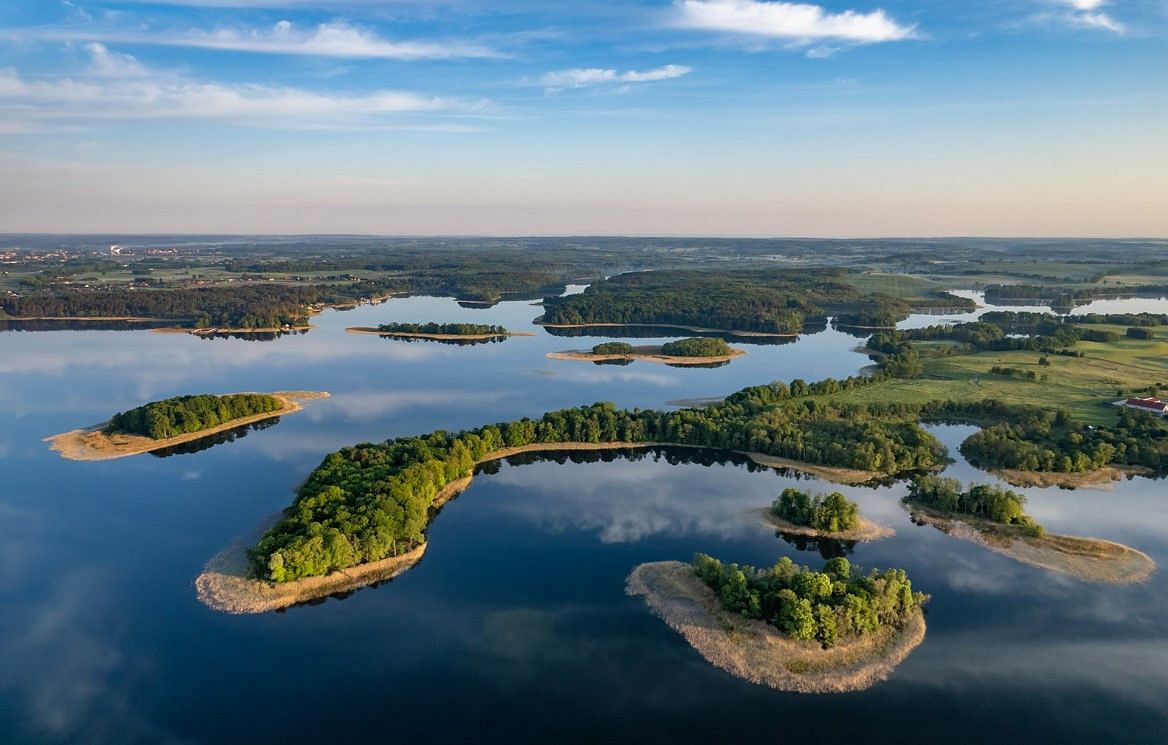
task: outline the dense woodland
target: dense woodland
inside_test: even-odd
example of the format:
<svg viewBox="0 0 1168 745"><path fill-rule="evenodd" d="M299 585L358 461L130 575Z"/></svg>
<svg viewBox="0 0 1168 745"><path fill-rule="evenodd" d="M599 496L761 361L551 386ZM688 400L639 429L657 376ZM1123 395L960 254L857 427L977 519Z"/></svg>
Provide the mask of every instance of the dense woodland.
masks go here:
<svg viewBox="0 0 1168 745"><path fill-rule="evenodd" d="M829 494L813 494L792 488L786 488L772 505L771 511L775 515L795 525L832 533L853 530L859 526L859 509L857 504L848 500L841 492L833 492Z"/></svg>
<svg viewBox="0 0 1168 745"><path fill-rule="evenodd" d="M545 299L544 323L565 325L597 323L664 324L797 335L809 321L824 321L831 312L837 314L840 321L855 325L889 325L907 316L912 306L906 301L882 295L861 295L847 280L846 269L774 269L769 270L695 271L662 271L622 274L592 285L582 294ZM913 301L915 305L972 306L972 302L947 294Z"/></svg>
<svg viewBox="0 0 1168 745"><path fill-rule="evenodd" d="M730 355L733 351L724 339L708 337L704 338L694 337L665 343L662 347L662 354L667 356L688 357L720 357Z"/></svg>
<svg viewBox="0 0 1168 745"><path fill-rule="evenodd" d="M164 439L197 432L219 426L232 420L280 410L283 404L280 400L270 395L258 394L234 394L225 396L207 395L192 395L176 397L150 403L114 415L103 430L108 434L124 433L144 436L156 439Z"/></svg>
<svg viewBox="0 0 1168 745"><path fill-rule="evenodd" d="M1020 527L1026 534L1036 537L1043 535L1043 528L1024 512L1025 496L1014 491L987 484L971 484L965 489L957 479L928 475L915 478L910 482L907 502L922 505L943 513L973 516L999 524Z"/></svg>
<svg viewBox="0 0 1168 745"><path fill-rule="evenodd" d="M64 292L48 294L29 294L22 297L0 297L0 308L9 315L16 317L134 317L167 319L188 327L274 328L286 325L302 325L307 322L308 306L315 303L338 301L346 299L331 292L323 292L319 287L273 285L244 285L232 288L209 288L162 290L146 289L114 289L97 292Z"/></svg>
<svg viewBox="0 0 1168 745"><path fill-rule="evenodd" d="M443 432L345 448L327 457L305 482L284 518L263 537L252 554L259 574L275 581L288 581L407 551L421 542L434 496L447 484L467 474L478 460L501 448L543 443L655 442L762 453L819 464L868 470L887 475L938 467L946 460L943 445L912 421L881 409L871 414L866 407L838 406L798 400L764 406L747 397L702 409L685 409L676 411L618 410L611 403L551 412L537 420L525 419L452 434Z"/></svg>
<svg viewBox="0 0 1168 745"><path fill-rule="evenodd" d="M910 581L903 570L872 571L863 576L843 557L829 559L820 572L795 565L787 556L780 559L773 567L761 569L724 563L710 556L698 553L693 560L694 574L715 592L723 608L746 617L765 621L795 640L817 640L825 649L849 637L865 636L885 627L900 627L926 600L926 595L913 591Z"/></svg>
<svg viewBox="0 0 1168 745"><path fill-rule="evenodd" d="M429 322L425 323L396 323L382 324L377 327L380 332L387 333L431 334L464 336L505 335L509 333L505 327L497 325L462 323L446 323Z"/></svg>

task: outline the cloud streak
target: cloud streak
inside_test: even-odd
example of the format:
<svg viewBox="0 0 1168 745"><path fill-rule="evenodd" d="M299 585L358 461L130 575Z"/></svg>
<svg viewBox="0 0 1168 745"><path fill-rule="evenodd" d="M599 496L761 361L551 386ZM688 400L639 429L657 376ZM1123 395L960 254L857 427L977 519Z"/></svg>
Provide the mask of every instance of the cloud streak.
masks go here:
<svg viewBox="0 0 1168 745"><path fill-rule="evenodd" d="M1066 7L1070 10L1064 17L1065 21L1072 25L1086 28L1107 30L1119 34L1123 34L1127 28L1121 23L1102 10L1102 8L1110 4L1109 0L1053 0L1058 4Z"/></svg>
<svg viewBox="0 0 1168 745"><path fill-rule="evenodd" d="M68 41L86 41L184 47L252 53L314 56L356 59L388 59L408 61L466 58L497 58L505 56L483 45L459 40L413 41L395 41L382 38L373 32L341 21L322 23L314 27L302 28L285 19L270 27L245 29L226 27L208 31L197 29L175 32L48 30L33 34L40 39Z"/></svg>
<svg viewBox="0 0 1168 745"><path fill-rule="evenodd" d="M865 13L850 10L832 14L819 5L784 2L763 2L756 0L679 0L675 5L678 16L677 25L686 28L780 39L802 45L825 41L832 41L862 44L897 41L915 37L915 27L899 24L880 9Z"/></svg>
<svg viewBox="0 0 1168 745"><path fill-rule="evenodd" d="M575 68L545 73L540 79L540 83L549 90L558 90L566 88L578 88L598 85L655 82L682 77L692 72L692 67L670 64L664 66L643 71L631 70L621 72L611 68Z"/></svg>
<svg viewBox="0 0 1168 745"><path fill-rule="evenodd" d="M481 108L486 104L427 96L405 91L380 90L358 95L324 93L297 88L206 82L148 68L131 56L113 52L98 42L87 45L92 64L84 74L67 78L26 79L12 69L0 70L0 110L19 120L41 122L139 120L186 120L223 121L257 125L272 125L358 123L371 117L414 112L468 111Z"/></svg>

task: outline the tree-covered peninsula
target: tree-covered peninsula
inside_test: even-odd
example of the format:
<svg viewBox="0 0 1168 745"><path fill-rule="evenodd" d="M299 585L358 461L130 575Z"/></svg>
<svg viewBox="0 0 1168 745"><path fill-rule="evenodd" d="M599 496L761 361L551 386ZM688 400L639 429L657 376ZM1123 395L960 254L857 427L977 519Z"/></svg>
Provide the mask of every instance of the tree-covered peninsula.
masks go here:
<svg viewBox="0 0 1168 745"><path fill-rule="evenodd" d="M160 440L198 432L240 419L278 411L285 407L285 401L273 395L248 393L224 395L186 395L153 402L114 415L103 429L106 434L124 434L139 435Z"/></svg>
<svg viewBox="0 0 1168 745"><path fill-rule="evenodd" d="M748 681L783 690L803 692L840 692L864 689L883 679L924 639L925 625L921 607L927 597L914 590L904 571L894 569L859 573L846 558L829 559L821 572L798 566L785 557L770 568L739 567L699 553L690 565L674 562L645 563L635 568L627 580L627 593L642 596L655 613L680 634L710 663Z"/></svg>
<svg viewBox="0 0 1168 745"><path fill-rule="evenodd" d="M248 393L222 395L186 395L152 402L116 414L107 422L93 428L72 430L46 439L62 457L73 460L104 460L163 450L239 427L277 418L301 410L303 401L328 397L326 392L286 391L268 394Z"/></svg>
<svg viewBox="0 0 1168 745"><path fill-rule="evenodd" d="M971 484L965 487L956 479L933 476L923 476L912 479L904 502L918 523L932 526L951 536L972 542L1020 562L1087 581L1126 584L1146 581L1156 567L1155 563L1146 554L1119 543L1099 539L1049 534L1024 511L1025 497L1017 492L988 484Z"/></svg>
<svg viewBox="0 0 1168 745"><path fill-rule="evenodd" d="M545 298L545 312L539 322L552 326L624 324L630 325L647 324L791 335L800 333L807 322L824 322L829 314L847 314L848 323L867 325L889 325L907 316L913 307L973 307L973 302L942 292L906 299L875 293L863 294L849 281L851 277L846 269L781 269L705 271L680 270L627 273L591 285L581 294Z"/></svg>
<svg viewBox="0 0 1168 745"><path fill-rule="evenodd" d="M502 336L510 333L507 328L500 325L463 323L439 323L435 322L417 323L394 322L396 323L380 324L377 328L379 332L387 334L406 334L456 336Z"/></svg>
<svg viewBox="0 0 1168 745"><path fill-rule="evenodd" d="M537 420L523 419L453 434L445 432L348 447L326 457L300 488L296 500L281 519L259 542L252 553L257 575L278 583L321 574L408 551L422 542L433 498L448 484L469 474L476 463L510 449L572 443L676 444L755 453L776 458L867 473L870 478L939 467L947 459L942 445L908 417L890 412L816 405L808 407L798 400L764 406L735 399L708 408L673 411L621 410L608 403L551 412Z"/></svg>

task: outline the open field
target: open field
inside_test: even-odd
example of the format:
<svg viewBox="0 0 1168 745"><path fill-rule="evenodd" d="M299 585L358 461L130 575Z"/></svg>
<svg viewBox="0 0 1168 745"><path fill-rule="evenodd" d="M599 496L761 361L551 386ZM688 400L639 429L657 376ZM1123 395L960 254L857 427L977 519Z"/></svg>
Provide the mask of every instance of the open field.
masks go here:
<svg viewBox="0 0 1168 745"><path fill-rule="evenodd" d="M1168 389L1168 329L1156 328L1156 338L1144 341L1122 338L1116 343L1079 342L1075 349L1084 353L1086 357L1074 357L1028 351L986 352L933 357L924 354L924 373L920 379L892 379L870 386L830 395L832 400L862 402L898 402L918 404L936 400L971 401L993 399L1054 409L1066 409L1077 419L1090 424L1113 424L1117 413L1113 401L1124 396L1117 391L1159 385ZM995 365L1033 371L1048 379L1031 381L1007 377L989 372ZM1117 331L1122 335L1125 328L1108 326L1093 326ZM921 344L922 351L944 345ZM1039 365L1039 358L1046 356L1050 366Z"/></svg>

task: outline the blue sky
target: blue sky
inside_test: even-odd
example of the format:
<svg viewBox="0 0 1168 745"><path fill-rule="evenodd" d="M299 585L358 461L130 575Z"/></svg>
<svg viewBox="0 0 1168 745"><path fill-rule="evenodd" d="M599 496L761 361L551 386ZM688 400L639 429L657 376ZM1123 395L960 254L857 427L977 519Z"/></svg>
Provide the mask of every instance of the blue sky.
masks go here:
<svg viewBox="0 0 1168 745"><path fill-rule="evenodd" d="M461 0L66 0L8 0L0 18L0 231L362 232L407 234L1002 235L1168 235L1168 0L829 1L820 5L752 0L626 0L559 2Z"/></svg>

